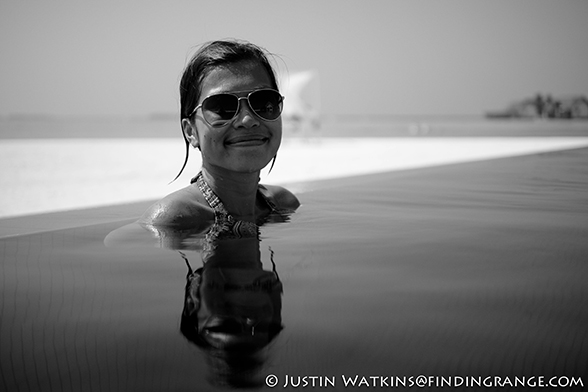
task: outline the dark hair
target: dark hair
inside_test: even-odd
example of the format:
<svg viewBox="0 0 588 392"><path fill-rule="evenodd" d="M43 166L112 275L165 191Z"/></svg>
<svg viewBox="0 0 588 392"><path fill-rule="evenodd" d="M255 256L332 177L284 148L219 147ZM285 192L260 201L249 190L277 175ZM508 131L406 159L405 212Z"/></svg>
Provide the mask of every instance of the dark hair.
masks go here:
<svg viewBox="0 0 588 392"><path fill-rule="evenodd" d="M243 61L249 61L260 64L266 69L273 88L278 90L277 78L273 68L269 61L270 53L264 49L247 41L235 40L221 40L207 43L200 47L190 60L184 70L180 83L180 122L184 119L188 118L195 108L200 97L203 80L212 70L222 65L233 64ZM189 143L182 131L186 146L186 155L182 168L176 177L172 182L176 180L182 173L187 163L189 155Z"/></svg>

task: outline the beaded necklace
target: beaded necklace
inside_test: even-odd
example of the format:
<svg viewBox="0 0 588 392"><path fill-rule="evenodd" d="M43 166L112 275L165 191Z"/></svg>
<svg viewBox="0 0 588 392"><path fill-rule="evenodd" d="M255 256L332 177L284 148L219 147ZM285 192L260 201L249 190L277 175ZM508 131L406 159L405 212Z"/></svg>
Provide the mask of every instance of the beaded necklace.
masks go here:
<svg viewBox="0 0 588 392"><path fill-rule="evenodd" d="M229 213L220 199L205 181L201 172L199 172L195 181L199 189L214 212L215 218L216 234L219 235L222 233L229 233L233 235L237 238L250 237L258 236L258 225L252 222L237 220Z"/></svg>

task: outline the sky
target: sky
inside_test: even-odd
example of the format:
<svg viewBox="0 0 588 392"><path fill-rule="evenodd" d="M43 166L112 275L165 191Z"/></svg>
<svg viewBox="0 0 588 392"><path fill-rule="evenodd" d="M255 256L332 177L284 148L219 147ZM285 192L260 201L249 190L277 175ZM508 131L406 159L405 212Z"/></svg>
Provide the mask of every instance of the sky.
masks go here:
<svg viewBox="0 0 588 392"><path fill-rule="evenodd" d="M187 59L200 44L214 39L235 38L248 40L278 55L277 65L281 73L313 69L319 76L322 112L326 114L449 115L459 114L474 115L502 108L512 101L541 93L555 96L588 94L588 0L494 0L490 1L468 0L315 0L183 1L0 0L0 116L19 114L126 116L138 116L178 112L178 82Z"/></svg>

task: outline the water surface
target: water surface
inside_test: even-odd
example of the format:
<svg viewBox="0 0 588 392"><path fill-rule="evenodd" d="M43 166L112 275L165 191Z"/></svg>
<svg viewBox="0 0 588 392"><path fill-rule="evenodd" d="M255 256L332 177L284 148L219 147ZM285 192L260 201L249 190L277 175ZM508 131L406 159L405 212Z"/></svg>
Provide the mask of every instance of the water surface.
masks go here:
<svg viewBox="0 0 588 392"><path fill-rule="evenodd" d="M323 182L301 197L303 205L290 222L262 225L259 258L263 270L272 270L272 256L282 284L280 333L263 348L258 380L274 373L282 383L289 376L416 375L583 376L588 366L588 287L585 283L588 255L588 149L359 177ZM207 353L180 333L187 265L179 251L150 246L104 247L103 240L109 232L132 221L125 220L0 239L2 278L0 337L1 389L8 391L107 391L217 390L214 367ZM201 251L186 249L182 252L194 268L202 265Z"/></svg>

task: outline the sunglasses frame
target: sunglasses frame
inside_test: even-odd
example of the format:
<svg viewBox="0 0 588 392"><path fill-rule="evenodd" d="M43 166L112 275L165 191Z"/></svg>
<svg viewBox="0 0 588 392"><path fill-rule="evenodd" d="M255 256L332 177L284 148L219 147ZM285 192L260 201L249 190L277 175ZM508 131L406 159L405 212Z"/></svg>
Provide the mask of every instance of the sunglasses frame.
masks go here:
<svg viewBox="0 0 588 392"><path fill-rule="evenodd" d="M224 92L220 93L212 94L204 98L200 104L195 107L188 117L191 118L196 112L199 108L203 108L203 106L207 99L220 95L231 95L237 98L237 108L234 116L221 125L214 125L209 122L203 112L202 117L207 124L214 128L220 128L225 126L232 122L239 114L241 107L241 100L246 100L250 110L255 116L264 121L272 122L278 120L281 116L283 109L283 102L285 97L281 95L279 91L271 88L261 88L249 92L246 96L239 97L237 94L246 92L247 91L237 92ZM271 91L277 93L280 98L280 112L278 116L274 119L266 119L262 117L253 109L249 100L251 95L261 91Z"/></svg>

